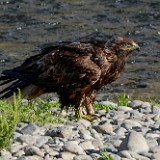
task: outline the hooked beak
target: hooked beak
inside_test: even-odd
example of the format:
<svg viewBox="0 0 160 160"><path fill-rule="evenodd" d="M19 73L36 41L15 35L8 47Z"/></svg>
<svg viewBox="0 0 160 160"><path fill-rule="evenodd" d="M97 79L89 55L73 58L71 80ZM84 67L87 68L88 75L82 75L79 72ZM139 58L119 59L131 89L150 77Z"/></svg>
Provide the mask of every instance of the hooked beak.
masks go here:
<svg viewBox="0 0 160 160"><path fill-rule="evenodd" d="M135 50L140 51L140 46L134 42L133 41L133 46Z"/></svg>

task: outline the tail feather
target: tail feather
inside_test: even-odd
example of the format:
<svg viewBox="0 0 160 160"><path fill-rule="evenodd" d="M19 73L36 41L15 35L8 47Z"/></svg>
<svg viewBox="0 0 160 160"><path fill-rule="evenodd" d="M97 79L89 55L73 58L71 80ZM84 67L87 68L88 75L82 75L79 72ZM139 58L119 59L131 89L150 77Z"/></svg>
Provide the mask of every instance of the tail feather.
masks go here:
<svg viewBox="0 0 160 160"><path fill-rule="evenodd" d="M5 82L0 83L0 86L2 86L11 82L15 80L16 79L12 78L10 79L3 81Z"/></svg>
<svg viewBox="0 0 160 160"><path fill-rule="evenodd" d="M0 95L3 95L1 96L0 97L0 99L7 98L13 95L15 91L16 94L18 91L18 87L19 89L23 88L29 84L26 83L18 80L12 84L1 91L0 90Z"/></svg>
<svg viewBox="0 0 160 160"><path fill-rule="evenodd" d="M15 72L12 70L5 70L1 73L4 75L0 76L0 88L2 85L3 89L0 89L0 99L7 98L8 98L14 94L14 92L16 93L18 92L18 88L21 89L22 89L29 85L33 79L33 76L29 76L25 74L20 74L22 73Z"/></svg>
<svg viewBox="0 0 160 160"><path fill-rule="evenodd" d="M1 76L0 78L0 82L1 81L7 80L11 78L10 76Z"/></svg>

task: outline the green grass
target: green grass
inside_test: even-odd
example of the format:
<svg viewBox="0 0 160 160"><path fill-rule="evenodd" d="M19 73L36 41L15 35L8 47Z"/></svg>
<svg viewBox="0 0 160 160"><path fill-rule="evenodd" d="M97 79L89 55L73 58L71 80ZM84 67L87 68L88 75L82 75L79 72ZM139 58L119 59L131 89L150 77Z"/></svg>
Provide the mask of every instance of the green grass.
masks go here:
<svg viewBox="0 0 160 160"><path fill-rule="evenodd" d="M100 153L100 158L102 158L104 160L112 160L112 158L110 154L105 150L101 150Z"/></svg>
<svg viewBox="0 0 160 160"><path fill-rule="evenodd" d="M130 97L127 96L126 93L121 93L116 97L118 105L119 106L128 106L129 100L130 102Z"/></svg>
<svg viewBox="0 0 160 160"><path fill-rule="evenodd" d="M52 111L51 113L51 108L56 107L60 107L60 103L55 101L51 101L45 100L40 99L36 101L30 101L27 103L22 102L20 93L19 92L19 96L15 97L14 95L14 99L12 103L4 100L0 100L0 149L4 148L8 146L11 138L18 122L31 122L35 123L39 125L43 125L47 123L52 124L57 123L61 123L63 119L61 115L57 113L53 115ZM125 94L121 92L121 94L117 96L118 105L121 106L127 106L129 100ZM98 103L94 103L94 108L100 110L106 110L106 111L110 110L115 109L115 107L111 105L106 105ZM75 111L75 116L72 116L72 114L64 118L71 120L75 120L79 119L79 115L80 116L78 111ZM102 151L102 155L107 157L107 153ZM74 106L70 107L74 110ZM109 159L104 159L107 160Z"/></svg>
<svg viewBox="0 0 160 160"><path fill-rule="evenodd" d="M15 131L17 123L20 122L26 121L29 122L33 122L39 125L42 125L46 123L60 123L61 121L61 116L58 114L54 114L54 116L51 112L51 108L55 107L59 107L61 105L57 102L52 102L40 100L37 102L29 102L28 104L24 103L21 102L21 99L19 95L18 97L14 97L14 99L12 103L4 100L0 100L0 149L4 148L8 146L10 142L10 138L12 137L14 131Z"/></svg>
<svg viewBox="0 0 160 160"><path fill-rule="evenodd" d="M8 146L10 142L10 139L12 135L15 130L17 122L18 122L19 118L17 112L18 114L18 106L14 103L13 105L9 105L5 102L7 101L1 101L0 99L0 149L1 149Z"/></svg>
<svg viewBox="0 0 160 160"><path fill-rule="evenodd" d="M106 111L115 109L115 107L111 105L107 105L96 102L94 104L93 103L94 109L101 110L105 110Z"/></svg>

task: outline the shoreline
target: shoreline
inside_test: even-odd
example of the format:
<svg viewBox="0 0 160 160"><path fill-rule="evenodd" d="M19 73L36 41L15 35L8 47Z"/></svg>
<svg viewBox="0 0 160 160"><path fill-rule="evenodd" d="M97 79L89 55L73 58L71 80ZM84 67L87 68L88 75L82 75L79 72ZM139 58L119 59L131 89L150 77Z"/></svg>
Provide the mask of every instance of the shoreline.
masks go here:
<svg viewBox="0 0 160 160"><path fill-rule="evenodd" d="M21 122L17 124L16 130L11 140L11 145L8 151L5 149L1 151L1 158L7 160L7 159L18 160L49 160L53 159L58 160L83 160L81 159L90 160L102 160L106 157L112 156L112 160L134 160L138 159L151 160L158 160L160 153L160 106L152 106L151 103L138 100L134 100L129 103L129 107L124 106L120 106L115 110L109 110L108 112L104 110L98 110L95 112L101 116L97 119L90 122L84 119L80 119L77 121L71 120L66 120L62 123L56 124L47 124L39 126L33 123L27 123ZM62 115L73 114L72 111L68 113L64 111ZM109 102L116 106L117 103ZM54 107L53 112L58 112ZM102 103L109 103L108 101Z"/></svg>

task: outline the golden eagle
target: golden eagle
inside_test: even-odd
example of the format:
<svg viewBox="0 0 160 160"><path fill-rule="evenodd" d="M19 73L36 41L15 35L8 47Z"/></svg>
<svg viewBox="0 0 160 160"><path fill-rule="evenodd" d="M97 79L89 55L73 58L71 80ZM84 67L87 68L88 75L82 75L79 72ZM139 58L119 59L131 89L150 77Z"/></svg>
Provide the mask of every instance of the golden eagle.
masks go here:
<svg viewBox="0 0 160 160"><path fill-rule="evenodd" d="M4 70L0 79L0 86L11 84L4 89L0 91L0 98L7 98L13 95L14 91L16 93L19 87L23 98L31 99L46 93L54 92L58 93L62 108L72 105L77 109L79 109L81 105L85 105L88 116L89 115L94 113L92 104L95 98L97 91L101 89L104 86L114 81L118 78L124 67L127 58L130 53L134 50L139 50L140 47L132 40L128 38L123 38L119 37L108 43L101 41L75 42L71 42L61 43L57 45L44 48L40 54L31 57L25 60L23 64L17 67L10 70Z"/></svg>

